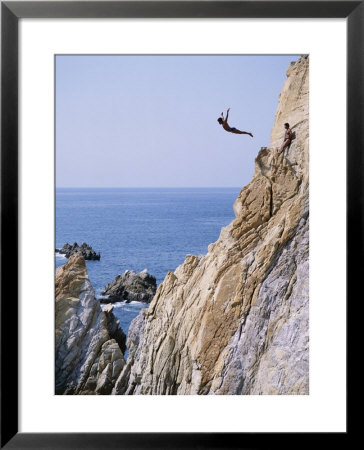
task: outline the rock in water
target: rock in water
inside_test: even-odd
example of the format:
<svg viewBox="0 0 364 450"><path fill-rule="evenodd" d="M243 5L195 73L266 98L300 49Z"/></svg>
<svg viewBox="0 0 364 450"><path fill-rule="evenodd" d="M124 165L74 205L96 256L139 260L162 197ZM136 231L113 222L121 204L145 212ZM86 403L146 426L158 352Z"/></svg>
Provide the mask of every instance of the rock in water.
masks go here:
<svg viewBox="0 0 364 450"><path fill-rule="evenodd" d="M66 264L58 268L56 274L56 297L55 302L56 336L55 343L56 367L55 394L110 394L119 375L125 363L122 351L125 346L125 334L123 343L122 332L118 326L118 322L109 307L104 313L95 297L93 288L89 280L84 258L77 253L71 256Z"/></svg>
<svg viewBox="0 0 364 450"><path fill-rule="evenodd" d="M55 249L56 253L64 254L67 258L71 258L69 257L77 253L82 255L85 260L100 260L100 253L96 253L92 248L84 242L79 246L76 242L72 245L68 244L69 243L64 244L63 248L61 249Z"/></svg>
<svg viewBox="0 0 364 450"><path fill-rule="evenodd" d="M308 297L309 243L308 104L309 88L308 84L309 62L308 57L302 57L288 68L286 81L282 90L271 136L271 147L261 149L256 159L254 176L250 183L242 189L234 205L236 219L221 231L218 241L209 246L207 255L200 258L189 255L174 273L169 272L160 286L148 310L143 310L131 324L128 338L129 358L113 390L114 394L309 394ZM283 140L285 122L289 122L296 137L282 154L278 150Z"/></svg>
<svg viewBox="0 0 364 450"><path fill-rule="evenodd" d="M152 275L148 273L146 269L137 274L135 271L126 270L125 273L116 277L113 282L109 283L101 294L102 295L109 296L105 299L101 298L100 301L103 303L110 303L122 301L130 302L133 301L137 301L149 303L153 298L156 292L156 278Z"/></svg>

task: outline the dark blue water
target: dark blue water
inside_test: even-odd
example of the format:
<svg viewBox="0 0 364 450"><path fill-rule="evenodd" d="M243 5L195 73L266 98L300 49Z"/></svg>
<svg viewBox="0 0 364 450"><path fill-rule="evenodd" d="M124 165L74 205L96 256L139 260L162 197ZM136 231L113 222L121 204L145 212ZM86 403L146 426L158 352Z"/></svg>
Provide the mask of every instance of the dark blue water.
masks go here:
<svg viewBox="0 0 364 450"><path fill-rule="evenodd" d="M101 261L87 261L88 274L98 297L106 284L110 282L118 275L129 269L139 272L145 268L157 278L157 285L162 282L168 270L174 271L184 260L187 254L205 254L209 244L216 241L222 227L230 223L234 216L232 206L241 188L129 188L107 189L73 189L57 188L56 193L56 247L60 248L67 242L87 243L97 252L101 253ZM134 302L130 304L116 304L114 310L115 314L120 320L121 327L127 333L131 321L146 304ZM66 263L66 258L56 256L56 267Z"/></svg>

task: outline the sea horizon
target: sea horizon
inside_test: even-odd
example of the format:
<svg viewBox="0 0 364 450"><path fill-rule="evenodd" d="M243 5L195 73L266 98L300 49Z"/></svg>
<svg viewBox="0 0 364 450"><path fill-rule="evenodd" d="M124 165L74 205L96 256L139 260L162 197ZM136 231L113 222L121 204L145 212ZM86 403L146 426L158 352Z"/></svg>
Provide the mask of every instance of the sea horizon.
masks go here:
<svg viewBox="0 0 364 450"><path fill-rule="evenodd" d="M243 187L241 186L127 186L105 187L106 186L100 187L95 187L89 186L85 187L65 186L56 186L55 189L238 189Z"/></svg>
<svg viewBox="0 0 364 450"><path fill-rule="evenodd" d="M55 191L56 202L55 207L56 220L55 247L62 248L65 243L73 244L85 242L101 255L100 261L86 261L89 277L98 299L105 286L127 270L133 270L138 273L145 269L156 278L158 286L163 280L170 269L174 271L185 259L187 254L202 255L207 253L209 245L218 239L222 227L227 226L234 218L233 205L242 187L112 187L93 188L77 187L58 187ZM115 314L119 319L123 329L126 333L131 321L143 307L148 307L143 303L115 305ZM55 262L56 268L66 263L67 259L62 255L56 253Z"/></svg>

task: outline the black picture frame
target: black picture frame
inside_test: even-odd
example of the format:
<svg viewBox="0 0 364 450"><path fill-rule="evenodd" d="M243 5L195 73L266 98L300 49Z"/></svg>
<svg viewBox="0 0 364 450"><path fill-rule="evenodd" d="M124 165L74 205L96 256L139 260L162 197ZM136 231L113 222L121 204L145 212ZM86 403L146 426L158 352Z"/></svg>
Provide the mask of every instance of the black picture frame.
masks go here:
<svg viewBox="0 0 364 450"><path fill-rule="evenodd" d="M364 1L257 1L95 1L89 2L1 1L1 233L1 444L1 448L12 449L105 449L133 449L146 448L159 449L212 448L217 449L270 447L273 441L279 441L280 447L307 444L312 437L310 433L242 433L69 433L63 434L41 433L18 433L18 359L17 346L18 326L17 322L18 310L18 95L18 23L20 18L347 18L348 57L347 62L347 280L347 301L358 290L363 271L363 197L364 101ZM327 434L315 433L315 444L327 442ZM339 443L350 435L346 433L335 433L335 441ZM11 335L11 345L7 344Z"/></svg>

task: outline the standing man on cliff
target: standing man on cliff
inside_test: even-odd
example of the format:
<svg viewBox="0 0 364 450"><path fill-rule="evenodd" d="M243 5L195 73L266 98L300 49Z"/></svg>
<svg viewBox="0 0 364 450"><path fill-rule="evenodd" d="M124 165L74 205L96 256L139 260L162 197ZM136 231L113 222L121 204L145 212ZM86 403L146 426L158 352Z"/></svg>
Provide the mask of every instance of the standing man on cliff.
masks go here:
<svg viewBox="0 0 364 450"><path fill-rule="evenodd" d="M281 152L287 147L291 144L292 138L292 131L290 128L289 123L285 123L284 125L285 129L284 141L281 146L280 149Z"/></svg>

